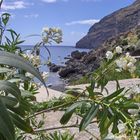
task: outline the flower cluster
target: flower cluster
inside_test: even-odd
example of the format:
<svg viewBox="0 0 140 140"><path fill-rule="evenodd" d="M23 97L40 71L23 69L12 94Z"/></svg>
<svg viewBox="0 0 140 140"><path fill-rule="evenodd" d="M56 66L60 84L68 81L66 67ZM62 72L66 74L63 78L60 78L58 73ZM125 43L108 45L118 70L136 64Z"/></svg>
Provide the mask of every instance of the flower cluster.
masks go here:
<svg viewBox="0 0 140 140"><path fill-rule="evenodd" d="M23 57L31 62L35 67L39 67L41 63L40 58L40 56L38 55L33 54L29 51L27 51L26 54L23 54Z"/></svg>
<svg viewBox="0 0 140 140"><path fill-rule="evenodd" d="M106 56L107 60L111 60L113 58L114 54L112 51L107 51ZM120 54L122 53L122 48L119 46L117 46L115 50L115 53Z"/></svg>
<svg viewBox="0 0 140 140"><path fill-rule="evenodd" d="M62 42L62 33L61 29L57 28L53 27L55 28L51 28L45 27L42 29L42 39L43 43L48 44L46 43L51 43L53 41L59 44L60 43Z"/></svg>
<svg viewBox="0 0 140 140"><path fill-rule="evenodd" d="M107 51L106 56L107 60L111 60L113 57L113 53L111 51Z"/></svg>
<svg viewBox="0 0 140 140"><path fill-rule="evenodd" d="M116 60L117 69L115 69L119 72L124 71L122 70L127 70L131 73L135 73L134 72L136 69L135 62L136 64L136 59L134 57L130 56L129 52L128 54L127 52L125 56L120 58L121 59Z"/></svg>
<svg viewBox="0 0 140 140"><path fill-rule="evenodd" d="M128 53L126 53L126 54L117 60L116 61L117 68L116 71L118 72L122 72L123 70L127 70L131 73L135 73L134 72L136 69L135 62L136 64L136 59L133 57ZM122 54L122 48L119 46L117 46L115 50L115 52L109 51L107 51L106 56L107 60L111 60L114 56L114 54Z"/></svg>
<svg viewBox="0 0 140 140"><path fill-rule="evenodd" d="M140 85L134 85L129 89L131 89L131 93L136 94L134 95L140 94Z"/></svg>

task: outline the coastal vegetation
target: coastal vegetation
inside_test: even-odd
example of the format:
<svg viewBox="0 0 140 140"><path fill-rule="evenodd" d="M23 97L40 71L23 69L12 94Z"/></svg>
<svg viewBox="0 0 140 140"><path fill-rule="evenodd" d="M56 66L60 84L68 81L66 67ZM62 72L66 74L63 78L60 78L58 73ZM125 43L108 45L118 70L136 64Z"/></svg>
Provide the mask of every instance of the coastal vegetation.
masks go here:
<svg viewBox="0 0 140 140"><path fill-rule="evenodd" d="M106 51L105 56L99 68L94 72L90 78L90 85L84 90L74 89L65 91L68 93L64 97L60 98L56 98L42 103L38 103L34 95L38 93L38 89L43 85L46 89L46 94L49 94L45 81L47 78L47 73L39 70L41 66L40 51L41 47L45 47L46 44L51 44L53 41L59 44L62 40L62 31L57 28L44 28L41 37L41 42L36 44L33 50L23 50L18 46L23 42L20 38L20 34L17 34L13 29L7 29L7 24L10 17L10 13L4 13L1 15L0 38L0 140L5 140L74 140L74 135L66 131L67 132L56 131L59 129L68 129L72 127L79 128L79 131L84 131L91 134L91 137L97 139L129 139L131 140L140 138L140 131L139 127L140 123L139 116L139 102L138 98L140 93L140 89L139 85L134 85L134 87L127 89L124 87L120 87L119 82L120 77L118 75L127 75L132 78L137 76L137 72L139 68L137 68L137 60L127 52L124 52L121 46L114 47L114 49ZM58 127L54 127L47 129L43 127L46 118L45 113L52 111L63 111L64 114L60 120L62 126ZM106 87L106 86L110 80L110 73L114 76L117 72L117 75L112 79L116 81L116 87L115 91L110 93ZM100 136L96 137L94 134L94 129L92 133L88 132L87 128L90 124L94 124L98 125ZM67 126L67 124L74 114L79 117L76 123ZM5 32L9 32L10 37L5 36ZM46 48L49 56L50 54L49 50ZM52 133L48 130L54 131ZM40 82L35 79L36 77Z"/></svg>

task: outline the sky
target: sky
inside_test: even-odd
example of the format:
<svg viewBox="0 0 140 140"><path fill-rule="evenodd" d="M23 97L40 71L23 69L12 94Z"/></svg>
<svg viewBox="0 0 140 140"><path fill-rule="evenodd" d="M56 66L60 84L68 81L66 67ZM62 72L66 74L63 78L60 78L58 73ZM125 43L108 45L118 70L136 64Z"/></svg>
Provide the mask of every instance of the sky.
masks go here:
<svg viewBox="0 0 140 140"><path fill-rule="evenodd" d="M38 42L41 38L37 37L26 37L33 34L41 34L42 28L45 27L58 27L62 29L63 33L63 41L61 45L75 45L77 41L81 39L84 35L86 35L90 27L101 19L105 16L119 9L129 5L133 3L136 0L4 0L4 2L2 6L1 12L8 12L12 15L10 21L8 25L9 28L13 28L16 32L21 34L21 38L26 40L25 44L32 45Z"/></svg>

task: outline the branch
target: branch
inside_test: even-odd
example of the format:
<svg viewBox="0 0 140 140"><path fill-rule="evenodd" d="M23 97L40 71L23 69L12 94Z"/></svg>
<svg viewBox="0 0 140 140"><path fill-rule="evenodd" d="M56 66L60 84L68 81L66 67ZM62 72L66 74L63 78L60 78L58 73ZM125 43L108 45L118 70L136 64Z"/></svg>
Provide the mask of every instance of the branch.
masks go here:
<svg viewBox="0 0 140 140"><path fill-rule="evenodd" d="M48 131L62 129L76 127L80 126L78 125L74 124L76 125L63 126L55 127L51 128L47 128L34 130L35 133L38 133L44 131Z"/></svg>
<svg viewBox="0 0 140 140"><path fill-rule="evenodd" d="M77 127L77 128L81 125L79 124L72 124L74 125L62 126L54 127L50 128L38 129L34 130L35 133L38 133L44 131L48 131L55 130L68 128ZM93 120L90 124L99 122L96 120L94 121ZM87 131L87 130L86 129L86 131Z"/></svg>
<svg viewBox="0 0 140 140"><path fill-rule="evenodd" d="M29 118L31 118L46 112L51 112L49 111L55 110L68 105L72 103L74 101L67 103L56 106L51 108L40 111L28 117Z"/></svg>

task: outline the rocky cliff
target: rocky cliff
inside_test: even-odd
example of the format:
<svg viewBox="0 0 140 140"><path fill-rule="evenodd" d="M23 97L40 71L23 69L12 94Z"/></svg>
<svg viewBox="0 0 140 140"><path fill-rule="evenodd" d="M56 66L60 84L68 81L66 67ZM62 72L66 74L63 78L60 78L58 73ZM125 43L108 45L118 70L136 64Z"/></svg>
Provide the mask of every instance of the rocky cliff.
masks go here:
<svg viewBox="0 0 140 140"><path fill-rule="evenodd" d="M121 34L125 33L136 27L136 26L140 24L140 0L136 0L133 4L127 7L121 9L107 16L100 20L101 21L97 23L92 26L89 30L88 34L79 41L76 43L76 47L79 48L96 48L101 46L107 41L113 38L115 38Z"/></svg>

